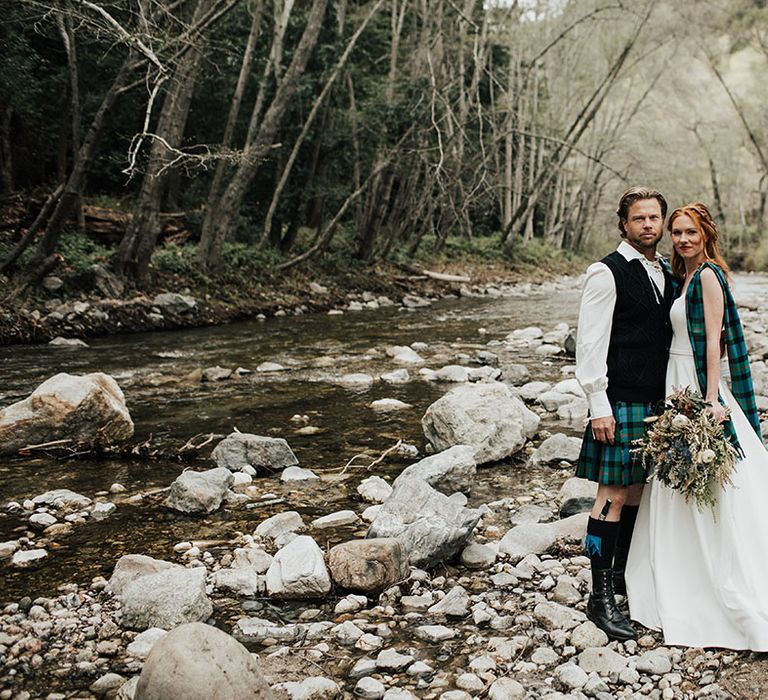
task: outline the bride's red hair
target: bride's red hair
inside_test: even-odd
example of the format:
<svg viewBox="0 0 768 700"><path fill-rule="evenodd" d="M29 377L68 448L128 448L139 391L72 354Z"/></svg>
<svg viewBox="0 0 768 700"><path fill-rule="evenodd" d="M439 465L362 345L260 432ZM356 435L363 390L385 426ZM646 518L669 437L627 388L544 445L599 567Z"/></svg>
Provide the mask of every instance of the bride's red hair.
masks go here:
<svg viewBox="0 0 768 700"><path fill-rule="evenodd" d="M721 253L718 242L719 234L715 223L707 207L702 203L697 202L684 205L674 210L670 215L667 227L669 232L671 233L675 219L682 215L686 215L690 217L704 238L704 252L707 260L717 264L727 276L730 270ZM681 278L685 277L685 265L684 261L673 248L671 260L671 267L674 274Z"/></svg>

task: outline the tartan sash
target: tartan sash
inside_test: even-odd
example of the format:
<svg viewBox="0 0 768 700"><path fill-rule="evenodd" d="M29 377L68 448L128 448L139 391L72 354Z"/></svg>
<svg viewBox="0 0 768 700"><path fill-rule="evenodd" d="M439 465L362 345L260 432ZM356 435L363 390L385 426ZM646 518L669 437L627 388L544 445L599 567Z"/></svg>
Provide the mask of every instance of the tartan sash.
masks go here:
<svg viewBox="0 0 768 700"><path fill-rule="evenodd" d="M713 270L723 291L724 302L723 332L731 377L731 391L758 436L761 434L746 345L740 320L736 305L722 270L714 263L706 261L694 273L686 293L686 310L689 339L691 343L698 380L703 394L707 392L706 341L703 296L700 274L703 269L708 267ZM734 428L733 421L729 419L725 426L725 431L734 446L743 454Z"/></svg>

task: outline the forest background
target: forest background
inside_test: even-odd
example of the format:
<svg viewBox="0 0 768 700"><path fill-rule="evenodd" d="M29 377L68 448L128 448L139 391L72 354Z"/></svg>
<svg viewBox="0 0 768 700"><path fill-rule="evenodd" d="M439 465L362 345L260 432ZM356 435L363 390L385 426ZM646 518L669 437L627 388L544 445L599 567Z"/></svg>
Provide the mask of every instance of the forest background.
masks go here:
<svg viewBox="0 0 768 700"><path fill-rule="evenodd" d="M74 289L85 287L94 263L110 270L126 290L180 286L216 291L295 274L324 279L353 271L358 275L387 264L455 269L457 263L535 269L606 253L617 241L614 210L619 195L629 184L651 184L665 193L672 207L693 199L707 202L720 223L727 257L738 268L767 270L768 136L767 98L768 12L764 0L693 0L689 2L602 0L496 1L451 0L2 0L0 70L0 297L14 301L34 296L54 273Z"/></svg>

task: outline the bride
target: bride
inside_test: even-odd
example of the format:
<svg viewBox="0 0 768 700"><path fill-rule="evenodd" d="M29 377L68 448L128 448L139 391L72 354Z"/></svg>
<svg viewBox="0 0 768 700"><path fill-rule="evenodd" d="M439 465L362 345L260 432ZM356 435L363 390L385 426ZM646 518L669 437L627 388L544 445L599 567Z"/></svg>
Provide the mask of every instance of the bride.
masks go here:
<svg viewBox="0 0 768 700"><path fill-rule="evenodd" d="M727 281L728 268L719 251L717 227L705 205L697 203L680 207L671 213L668 225L673 245L672 268L683 287L670 312L673 334L666 378L666 392L688 386L702 392L715 418L726 418L722 402L731 410L726 432L743 457L736 465L731 484L720 492L714 514L707 508L700 512L693 502L687 504L680 493L654 481L644 490L626 569L627 590L631 617L646 627L663 631L665 644L768 651L768 454L762 441L741 324ZM730 374L730 388L722 381L721 370Z"/></svg>

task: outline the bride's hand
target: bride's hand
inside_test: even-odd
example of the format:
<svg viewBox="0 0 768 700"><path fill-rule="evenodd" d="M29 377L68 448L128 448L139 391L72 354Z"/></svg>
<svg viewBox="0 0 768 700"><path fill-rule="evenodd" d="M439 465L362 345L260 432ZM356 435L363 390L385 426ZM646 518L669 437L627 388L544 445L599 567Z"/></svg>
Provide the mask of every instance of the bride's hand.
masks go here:
<svg viewBox="0 0 768 700"><path fill-rule="evenodd" d="M715 401L710 401L707 410L719 424L726 420L726 411L724 407L716 399Z"/></svg>

